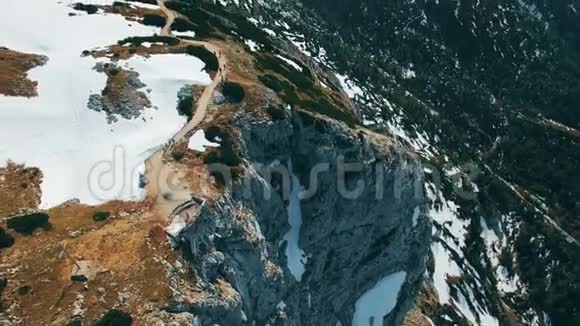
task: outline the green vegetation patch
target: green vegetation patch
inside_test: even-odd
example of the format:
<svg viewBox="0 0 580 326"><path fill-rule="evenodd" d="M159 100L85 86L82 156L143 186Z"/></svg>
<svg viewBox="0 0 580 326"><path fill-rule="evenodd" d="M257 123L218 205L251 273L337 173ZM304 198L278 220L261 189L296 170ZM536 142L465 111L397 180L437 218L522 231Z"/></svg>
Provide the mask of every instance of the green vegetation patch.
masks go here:
<svg viewBox="0 0 580 326"><path fill-rule="evenodd" d="M36 229L41 228L47 230L50 228L49 217L46 213L34 213L27 215L13 217L8 219L7 223L7 227L13 230L18 233L26 235L32 235Z"/></svg>
<svg viewBox="0 0 580 326"><path fill-rule="evenodd" d="M217 30L224 30L226 29L219 19L217 19L201 8L203 4L197 1L195 5L186 2L176 1L167 1L165 4L169 9L174 10L186 16L192 22L196 22L187 24L191 27L195 26L196 36L203 39L212 37L217 38L221 38ZM184 27L187 25L182 22L177 22L177 24Z"/></svg>
<svg viewBox="0 0 580 326"><path fill-rule="evenodd" d="M17 293L21 296L24 296L29 294L31 290L31 287L27 285L23 285L25 286L22 286L17 289Z"/></svg>
<svg viewBox="0 0 580 326"><path fill-rule="evenodd" d="M7 234L5 230L4 229L0 227L0 249L5 248L7 248L13 245L14 243L14 239L11 235Z"/></svg>
<svg viewBox="0 0 580 326"><path fill-rule="evenodd" d="M182 18L177 17L174 21L171 26L171 29L174 31L181 32L194 31L194 32L198 29L198 25L195 24L189 21Z"/></svg>
<svg viewBox="0 0 580 326"><path fill-rule="evenodd" d="M167 1L166 6L170 9L174 10L188 17L196 26L195 32L199 38L207 38L211 37L221 39L219 32L236 37L240 36L246 39L251 39L264 45L264 49L268 51L273 50L268 34L247 20L244 16L234 13L229 12L219 5L214 3L198 1L191 3L180 1Z"/></svg>
<svg viewBox="0 0 580 326"><path fill-rule="evenodd" d="M130 326L133 321L132 317L127 313L123 311L115 309L111 309L99 320L94 325L101 326Z"/></svg>
<svg viewBox="0 0 580 326"><path fill-rule="evenodd" d="M126 38L117 42L118 45L124 45L129 44L135 46L139 46L144 42L159 43L163 43L167 45L172 46L178 45L181 42L178 38L166 36L161 36L155 35L153 36L147 36L143 37L135 36Z"/></svg>
<svg viewBox="0 0 580 326"><path fill-rule="evenodd" d="M110 212L102 211L98 211L93 214L93 220L99 222L105 221L111 216Z"/></svg>
<svg viewBox="0 0 580 326"><path fill-rule="evenodd" d="M185 50L187 54L197 57L205 63L205 68L206 72L214 71L218 71L219 67L219 62L217 58L213 53L202 46L188 45Z"/></svg>
<svg viewBox="0 0 580 326"><path fill-rule="evenodd" d="M214 126L215 127L210 127L204 130L206 138L211 141L215 141L217 139L221 139L220 143L220 147L213 150L206 155L205 160L206 164L222 163L228 166L238 166L242 161L238 148L234 139L226 131Z"/></svg>
<svg viewBox="0 0 580 326"><path fill-rule="evenodd" d="M177 110L180 116L186 116L188 121L192 120L193 114L193 110L194 98L192 92L192 85L184 85L178 92L177 96L178 98Z"/></svg>
<svg viewBox="0 0 580 326"><path fill-rule="evenodd" d="M114 7L121 7L126 8L131 6L127 3L126 2L114 1L112 5Z"/></svg>
<svg viewBox="0 0 580 326"><path fill-rule="evenodd" d="M149 26L164 27L166 23L166 18L162 16L155 14L145 14L143 19L142 22L143 24Z"/></svg>
<svg viewBox="0 0 580 326"><path fill-rule="evenodd" d="M262 71L272 71L284 77L296 87L314 97L323 95L317 84L316 86L311 70L301 64L302 71L300 71L291 66L280 58L267 54L257 54L255 63L258 69Z"/></svg>
<svg viewBox="0 0 580 326"><path fill-rule="evenodd" d="M135 2L147 4L156 5L158 4L156 0L127 0L125 1L131 2Z"/></svg>
<svg viewBox="0 0 580 326"><path fill-rule="evenodd" d="M223 83L222 90L223 95L224 95L229 102L234 103L239 103L244 100L245 96L245 92L243 88L240 84L234 82L228 81L227 81Z"/></svg>
<svg viewBox="0 0 580 326"><path fill-rule="evenodd" d="M263 84L274 91L287 103L293 106L297 106L309 111L325 115L336 120L346 123L349 127L353 128L358 124L358 120L355 115L351 112L343 109L336 104L330 101L326 97L320 96L314 98L316 99L303 100L299 98L296 87L288 82L270 74L266 74L258 77Z"/></svg>
<svg viewBox="0 0 580 326"><path fill-rule="evenodd" d="M88 13L89 15L94 14L98 12L98 7L94 5L88 4L84 4L79 2L74 4L73 9L80 11L84 11Z"/></svg>
<svg viewBox="0 0 580 326"><path fill-rule="evenodd" d="M277 121L286 119L286 113L284 108L272 105L270 105L266 107L266 111L269 115L273 121Z"/></svg>

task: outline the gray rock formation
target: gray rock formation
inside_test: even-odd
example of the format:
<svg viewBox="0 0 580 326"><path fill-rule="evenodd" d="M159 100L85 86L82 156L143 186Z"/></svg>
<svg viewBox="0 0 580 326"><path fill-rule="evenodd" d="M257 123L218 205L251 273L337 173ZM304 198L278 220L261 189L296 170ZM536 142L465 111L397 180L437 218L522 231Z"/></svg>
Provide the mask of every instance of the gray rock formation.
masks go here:
<svg viewBox="0 0 580 326"><path fill-rule="evenodd" d="M146 94L138 90L147 86L139 80L139 75L136 71L124 70L126 76L121 82L116 84L111 82L122 69L113 64L109 63L97 63L94 68L96 71L107 74L108 78L107 86L103 90L101 94L90 94L87 107L92 110L99 112L105 112L107 115L107 121L110 123L118 121L118 116L128 120L137 118L141 116L144 109L151 106Z"/></svg>
<svg viewBox="0 0 580 326"><path fill-rule="evenodd" d="M430 240L430 221L425 215L422 168L416 156L391 139L363 130L353 131L341 123L302 112L287 111L285 120L265 121L258 119L250 112L242 112L234 118L240 143L240 153L244 160L244 175L230 186L218 202L205 208L196 220L182 234L185 250L190 258L190 268L196 283L204 293L198 300L176 303L169 309L175 312L192 312L202 324L242 325L254 323L274 325L351 325L357 299L385 276L400 271L406 271L407 276L398 297L397 305L385 319L385 325L398 325L413 302L423 279L426 255ZM307 257L304 276L298 282L289 269L285 253L286 243L284 236L289 229L287 208L288 202L282 177L271 177L265 166L280 170L291 160L295 172L306 189L301 204L303 222L300 231L299 245ZM321 171L316 182L311 177L312 172ZM353 191L362 183L359 192ZM349 171L342 177L344 168Z"/></svg>

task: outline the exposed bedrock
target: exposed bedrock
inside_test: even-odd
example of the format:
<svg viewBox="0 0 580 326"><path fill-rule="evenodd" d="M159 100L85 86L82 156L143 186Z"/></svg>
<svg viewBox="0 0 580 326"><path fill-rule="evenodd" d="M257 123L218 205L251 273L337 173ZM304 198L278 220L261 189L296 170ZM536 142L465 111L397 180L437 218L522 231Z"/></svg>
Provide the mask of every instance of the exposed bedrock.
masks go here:
<svg viewBox="0 0 580 326"><path fill-rule="evenodd" d="M193 278L202 294L186 303L176 303L177 311L191 311L202 326L217 323L224 325L262 324L270 325L351 325L357 300L385 276L406 271L406 278L398 294L395 306L385 318L385 325L398 325L411 305L422 282L430 236L430 220L425 214L422 167L416 156L393 140L364 130L353 131L341 123L316 117L307 113L285 110L285 117L272 120L259 119L251 112L241 112L233 119L243 161L243 175L228 188L217 203L204 208L195 222L183 231L184 249L190 258ZM286 236L290 230L287 207L290 199L287 194L291 187L287 181L293 171L304 188L300 205L302 217L297 244L303 252L304 271L299 276L288 261L287 247L292 240ZM265 168L269 167L276 171L284 171L291 161L294 170L285 175Z"/></svg>

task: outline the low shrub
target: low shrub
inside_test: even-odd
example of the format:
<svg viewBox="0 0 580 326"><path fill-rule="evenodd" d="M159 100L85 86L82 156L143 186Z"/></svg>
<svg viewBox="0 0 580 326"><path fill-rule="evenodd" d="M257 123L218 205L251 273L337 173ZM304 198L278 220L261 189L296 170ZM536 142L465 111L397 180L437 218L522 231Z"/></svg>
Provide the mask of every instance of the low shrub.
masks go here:
<svg viewBox="0 0 580 326"><path fill-rule="evenodd" d="M299 71L292 67L290 65L279 58L268 54L257 55L255 63L258 69L265 71L269 70L279 74L279 75L283 76L291 83L299 89L314 96L320 96L322 94L319 88L315 83L311 72L307 67L301 66L303 71Z"/></svg>
<svg viewBox="0 0 580 326"><path fill-rule="evenodd" d="M7 223L7 227L13 230L18 233L28 235L32 235L36 229L41 228L46 230L50 228L49 217L46 213L34 213L27 215L13 217L8 219Z"/></svg>
<svg viewBox="0 0 580 326"><path fill-rule="evenodd" d="M192 92L192 85L184 85L178 92L177 96L178 100L177 105L177 110L179 115L187 117L187 120L190 121L193 116L193 110L194 98Z"/></svg>
<svg viewBox="0 0 580 326"><path fill-rule="evenodd" d="M309 111L315 112L345 123L350 127L353 128L358 124L358 120L354 114L350 112L345 111L335 105L331 103L325 98L321 98L316 101L306 100L308 101L301 101L300 106L305 109Z"/></svg>
<svg viewBox="0 0 580 326"><path fill-rule="evenodd" d="M127 0L125 1L132 2L140 2L146 4L156 5L158 4L156 0Z"/></svg>
<svg viewBox="0 0 580 326"><path fill-rule="evenodd" d="M129 4L125 2L115 1L114 1L112 5L114 7L121 7L125 8L129 7Z"/></svg>
<svg viewBox="0 0 580 326"><path fill-rule="evenodd" d="M8 283L8 279L5 277L0 277L0 295L1 295L6 287L7 287Z"/></svg>
<svg viewBox="0 0 580 326"><path fill-rule="evenodd" d="M181 32L194 31L194 32L198 29L198 25L195 24L182 18L176 17L171 27L173 31Z"/></svg>
<svg viewBox="0 0 580 326"><path fill-rule="evenodd" d="M79 319L72 319L74 320L70 320L66 325L67 326L82 326L82 321Z"/></svg>
<svg viewBox="0 0 580 326"><path fill-rule="evenodd" d="M221 129L217 127L210 127L205 130L205 136L207 140L221 139L220 147L211 151L206 155L205 160L206 164L222 163L228 166L238 166L242 161L237 146L232 138L228 133Z"/></svg>
<svg viewBox="0 0 580 326"><path fill-rule="evenodd" d="M289 82L280 79L275 76L270 74L265 74L267 75L262 75L258 76L258 79L266 86L274 91L278 93L281 92L294 92L296 87L292 86Z"/></svg>
<svg viewBox="0 0 580 326"><path fill-rule="evenodd" d="M73 7L76 10L80 11L84 11L88 13L89 15L94 14L98 12L98 7L94 5L88 4L79 3L75 3Z"/></svg>
<svg viewBox="0 0 580 326"><path fill-rule="evenodd" d="M319 113L340 121L344 122L351 128L358 124L358 120L354 114L348 111L342 109L337 105L326 98L321 96L316 96L314 100L301 100L296 92L296 88L291 84L274 76L275 75L266 74L258 77L263 84L274 91L287 103L293 106L298 106L309 111Z"/></svg>
<svg viewBox="0 0 580 326"><path fill-rule="evenodd" d="M14 243L14 239L11 235L7 234L5 230L4 229L0 227L0 249L5 248L7 248L13 245Z"/></svg>
<svg viewBox="0 0 580 326"><path fill-rule="evenodd" d="M180 161L185 157L185 153L181 151L173 151L172 154L173 159L176 161Z"/></svg>
<svg viewBox="0 0 580 326"><path fill-rule="evenodd" d="M243 88L240 84L233 82L231 82L227 81L223 83L222 90L223 95L225 96L227 100L233 103L237 103L242 102L245 97L245 93Z"/></svg>
<svg viewBox="0 0 580 326"><path fill-rule="evenodd" d="M112 215L108 212L102 211L98 211L93 214L93 220L99 222L105 221Z"/></svg>
<svg viewBox="0 0 580 326"><path fill-rule="evenodd" d="M133 320L131 316L127 313L123 311L115 309L111 309L99 320L94 324L100 326L130 326Z"/></svg>
<svg viewBox="0 0 580 326"><path fill-rule="evenodd" d="M223 27L219 21L209 16L207 12L201 9L201 5L198 1L195 6L181 1L167 1L165 4L168 8L176 11L188 17L190 21L195 22L195 30L197 38L207 38L212 37L217 38L221 38L215 27L222 29ZM213 24L217 24L217 26L212 26Z"/></svg>
<svg viewBox="0 0 580 326"><path fill-rule="evenodd" d="M195 46L191 45L187 46L185 50L187 54L197 57L205 63L205 68L206 72L214 71L218 71L219 67L219 62L217 57L213 53L202 46Z"/></svg>
<svg viewBox="0 0 580 326"><path fill-rule="evenodd" d="M266 106L266 111L270 116L273 121L277 121L286 119L286 113L284 109L284 108L279 107L271 105L267 107Z"/></svg>
<svg viewBox="0 0 580 326"><path fill-rule="evenodd" d="M155 35L153 36L147 36L143 37L135 36L126 38L117 42L118 45L124 45L129 44L134 46L138 46L145 42L149 42L153 43L158 42L163 43L167 45L173 46L178 45L181 41L177 38L168 36L161 36Z"/></svg>
<svg viewBox="0 0 580 326"><path fill-rule="evenodd" d="M166 18L162 16L155 14L145 14L143 19L142 22L143 24L149 26L164 27L166 23Z"/></svg>
<svg viewBox="0 0 580 326"><path fill-rule="evenodd" d="M192 110L193 102L193 97L191 96L189 97L184 97L180 99L178 103L177 108L179 115L186 116L188 121L192 120L193 114Z"/></svg>
<svg viewBox="0 0 580 326"><path fill-rule="evenodd" d="M25 285L23 286L22 286L17 289L17 293L22 296L24 296L30 293L32 287Z"/></svg>

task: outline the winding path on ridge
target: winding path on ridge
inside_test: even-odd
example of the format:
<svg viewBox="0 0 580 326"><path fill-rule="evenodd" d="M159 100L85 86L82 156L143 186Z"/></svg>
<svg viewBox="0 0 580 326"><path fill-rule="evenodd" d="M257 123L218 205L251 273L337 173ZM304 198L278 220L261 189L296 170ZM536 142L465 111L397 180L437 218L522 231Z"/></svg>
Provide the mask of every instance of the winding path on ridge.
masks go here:
<svg viewBox="0 0 580 326"><path fill-rule="evenodd" d="M173 211L184 202L191 199L191 195L180 182L181 175L170 166L163 161L163 157L165 149L160 149L145 161L145 175L147 182L146 189L146 197L154 200L154 206L161 217L168 219ZM173 143L178 143L185 139L187 134L196 128L205 118L208 106L213 97L214 91L225 77L227 73L227 61L225 57L221 55L220 49L216 46L210 43L202 41L184 40L180 42L192 45L202 46L213 53L218 59L220 68L216 73L210 85L206 86L202 94L198 100L194 102L192 109L194 113L192 119L177 132L170 140ZM166 16L166 23L161 32L161 36L172 36L171 27L177 15L173 10L168 9L165 5L165 0L157 0L158 4L160 8Z"/></svg>

